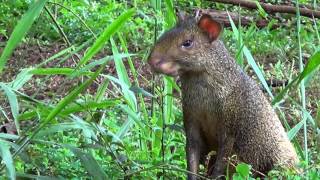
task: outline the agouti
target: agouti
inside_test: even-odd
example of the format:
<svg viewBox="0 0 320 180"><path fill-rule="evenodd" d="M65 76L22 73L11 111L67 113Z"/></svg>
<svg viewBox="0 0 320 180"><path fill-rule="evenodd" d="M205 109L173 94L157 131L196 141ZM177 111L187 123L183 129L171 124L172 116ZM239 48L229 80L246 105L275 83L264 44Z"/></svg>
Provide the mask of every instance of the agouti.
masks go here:
<svg viewBox="0 0 320 180"><path fill-rule="evenodd" d="M254 80L244 73L229 54L222 41L218 40L223 27L209 15L203 14L201 18L181 17L175 27L162 35L155 45L149 57L148 62L154 71L172 76L180 76L182 86L184 126L186 134L186 144L187 166L188 170L194 173L198 173L199 163L203 163L206 156L210 151L216 151L215 161L208 172L209 176L216 177L225 174L227 162L226 158L234 154L242 161L252 165L255 170L266 173L276 166L287 167L294 167L298 161L297 155L279 119L266 98ZM188 173L188 179L197 179L194 175Z"/></svg>

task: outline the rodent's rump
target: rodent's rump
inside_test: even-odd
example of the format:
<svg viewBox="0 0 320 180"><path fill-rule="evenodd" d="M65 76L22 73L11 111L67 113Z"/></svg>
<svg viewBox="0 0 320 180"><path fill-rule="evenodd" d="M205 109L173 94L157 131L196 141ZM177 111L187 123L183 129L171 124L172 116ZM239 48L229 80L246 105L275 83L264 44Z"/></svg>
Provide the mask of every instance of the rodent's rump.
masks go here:
<svg viewBox="0 0 320 180"><path fill-rule="evenodd" d="M208 175L216 176L224 174L226 163L225 159L235 153L240 160L252 165L255 170L265 173L278 165L285 167L294 167L298 160L295 150L290 142L280 121L266 98L259 88L254 80L244 73L229 54L222 41L218 39L223 27L208 15L204 14L199 20L192 18L185 18L179 21L175 27L164 34L155 45L149 57L148 62L155 71L161 73L173 76L180 76L182 87L184 124L187 142L186 146L188 170L194 173L198 172L199 162L204 160L205 156L211 151L217 152L213 166L208 170ZM188 179L196 179L194 175L188 174Z"/></svg>

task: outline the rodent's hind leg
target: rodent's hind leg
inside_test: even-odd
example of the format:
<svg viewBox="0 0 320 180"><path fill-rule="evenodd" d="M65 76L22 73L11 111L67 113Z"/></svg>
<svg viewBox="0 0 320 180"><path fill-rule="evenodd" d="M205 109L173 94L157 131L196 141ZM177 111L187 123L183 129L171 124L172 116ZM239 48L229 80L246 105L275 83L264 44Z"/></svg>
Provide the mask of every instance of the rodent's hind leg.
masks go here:
<svg viewBox="0 0 320 180"><path fill-rule="evenodd" d="M225 170L226 168L227 162L226 158L229 157L232 152L233 147L235 139L234 138L234 137L225 133L221 133L219 139L219 146L218 148L216 160L214 164L213 170L210 172L209 176L214 178L221 177L221 175L225 174ZM221 131L224 132L226 131Z"/></svg>

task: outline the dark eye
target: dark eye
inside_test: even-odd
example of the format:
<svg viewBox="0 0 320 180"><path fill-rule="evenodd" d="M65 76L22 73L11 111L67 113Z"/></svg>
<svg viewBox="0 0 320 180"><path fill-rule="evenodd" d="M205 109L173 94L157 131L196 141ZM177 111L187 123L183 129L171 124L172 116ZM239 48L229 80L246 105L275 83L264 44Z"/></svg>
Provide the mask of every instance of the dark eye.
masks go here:
<svg viewBox="0 0 320 180"><path fill-rule="evenodd" d="M192 47L193 43L193 41L191 40L187 40L183 42L181 46L184 48L188 48Z"/></svg>

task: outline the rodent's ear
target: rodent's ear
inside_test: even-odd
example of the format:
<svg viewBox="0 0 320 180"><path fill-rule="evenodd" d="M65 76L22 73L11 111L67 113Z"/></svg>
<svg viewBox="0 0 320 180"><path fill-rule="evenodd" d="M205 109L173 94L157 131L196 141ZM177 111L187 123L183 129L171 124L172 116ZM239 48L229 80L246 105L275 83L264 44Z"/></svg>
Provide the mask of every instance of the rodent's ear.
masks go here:
<svg viewBox="0 0 320 180"><path fill-rule="evenodd" d="M222 28L221 24L213 19L212 18L211 16L207 14L203 14L198 22L198 24L199 28L206 32L208 34L210 41L211 42L217 39L219 35L222 30Z"/></svg>

